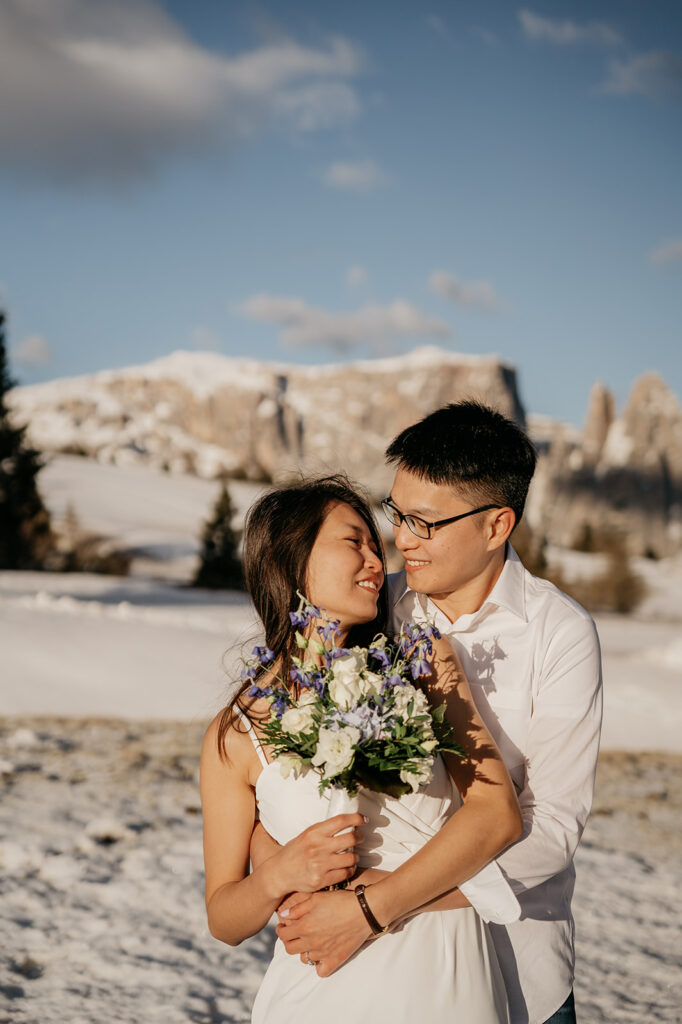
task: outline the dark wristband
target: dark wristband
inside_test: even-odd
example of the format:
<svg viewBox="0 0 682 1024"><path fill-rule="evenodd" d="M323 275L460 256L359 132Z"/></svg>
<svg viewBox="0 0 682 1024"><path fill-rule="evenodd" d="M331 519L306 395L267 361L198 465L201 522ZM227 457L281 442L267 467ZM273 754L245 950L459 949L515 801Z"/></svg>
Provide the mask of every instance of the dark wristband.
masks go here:
<svg viewBox="0 0 682 1024"><path fill-rule="evenodd" d="M383 927L380 925L370 909L364 894L366 888L364 884L360 884L353 889L366 919L374 935L379 935L388 931L389 925Z"/></svg>

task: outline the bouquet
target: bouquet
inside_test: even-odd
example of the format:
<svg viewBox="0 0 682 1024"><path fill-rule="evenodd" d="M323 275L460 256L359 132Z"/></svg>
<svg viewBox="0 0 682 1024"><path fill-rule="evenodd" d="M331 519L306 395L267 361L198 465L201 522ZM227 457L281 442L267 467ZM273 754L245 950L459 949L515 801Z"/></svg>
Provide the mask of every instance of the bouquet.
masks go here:
<svg viewBox="0 0 682 1024"><path fill-rule="evenodd" d="M271 715L261 723L261 730L285 777L313 770L320 776L319 793L332 786L354 796L360 786L397 798L431 781L433 763L438 752L453 752L463 757L462 749L453 741L452 730L445 718L445 705L432 710L423 691L413 684L432 671L427 657L432 653L432 640L440 638L435 626L407 623L393 643L383 633L376 636L368 648L337 646L339 623L325 619L323 612L301 596L299 610L290 614L299 656L294 657L289 686L277 675L274 653L266 647L255 647L253 663L247 664L241 677L252 680L248 696L269 700Z"/></svg>

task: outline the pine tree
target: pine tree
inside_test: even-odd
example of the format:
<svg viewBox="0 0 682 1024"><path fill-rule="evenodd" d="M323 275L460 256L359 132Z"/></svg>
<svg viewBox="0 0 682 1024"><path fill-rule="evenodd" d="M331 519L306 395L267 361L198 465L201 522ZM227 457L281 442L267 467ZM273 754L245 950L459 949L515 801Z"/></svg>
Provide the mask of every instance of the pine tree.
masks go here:
<svg viewBox="0 0 682 1024"><path fill-rule="evenodd" d="M5 342L5 314L0 310L0 569L35 569L41 567L52 543L49 516L43 504L36 482L42 463L39 453L27 445L25 438L25 427L16 427L11 422L5 396L15 384L10 377Z"/></svg>
<svg viewBox="0 0 682 1024"><path fill-rule="evenodd" d="M194 582L195 586L217 589L244 589L243 571L238 555L238 540L232 525L234 510L230 494L224 483L214 508L212 519L205 525L202 535L202 548L200 565Z"/></svg>

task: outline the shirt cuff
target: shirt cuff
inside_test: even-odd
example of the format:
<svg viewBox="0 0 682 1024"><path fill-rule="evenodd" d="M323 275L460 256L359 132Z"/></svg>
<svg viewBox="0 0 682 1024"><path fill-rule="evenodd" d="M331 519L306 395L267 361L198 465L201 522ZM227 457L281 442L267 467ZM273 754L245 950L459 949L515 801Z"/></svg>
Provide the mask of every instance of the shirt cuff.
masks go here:
<svg viewBox="0 0 682 1024"><path fill-rule="evenodd" d="M518 920L521 915L521 908L518 900L496 861L492 861L467 881L459 885L459 889L482 919L489 923L506 925Z"/></svg>

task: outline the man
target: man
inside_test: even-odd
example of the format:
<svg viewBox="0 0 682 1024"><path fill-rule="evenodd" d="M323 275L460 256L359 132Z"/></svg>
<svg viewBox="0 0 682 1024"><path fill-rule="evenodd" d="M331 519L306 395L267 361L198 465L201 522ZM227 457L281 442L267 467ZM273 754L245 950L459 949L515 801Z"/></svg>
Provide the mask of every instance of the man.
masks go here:
<svg viewBox="0 0 682 1024"><path fill-rule="evenodd" d="M569 1024L575 1020L572 991L574 966L573 925L570 908L575 876L572 860L591 806L601 719L601 680L599 647L594 626L587 613L551 584L527 573L507 540L521 518L535 463L535 450L519 427L496 412L471 401L444 407L402 432L387 449L388 461L396 467L395 481L383 508L394 526L396 545L405 559L405 571L391 580L394 622L428 618L452 642L464 665L478 709L498 745L517 791L524 821L523 836L497 858L496 864L519 899L521 918L497 916L508 923L490 925L507 989L512 1024ZM462 883L464 863L457 851L448 865L446 842L457 827L457 812L437 836L395 872L365 890L374 917L384 926L461 883L449 905L473 905L488 921L496 920L495 905L504 906L504 893L489 869ZM365 922L350 896L342 901L337 894L316 894L280 917L278 932L291 953L324 948L326 972L341 964L368 936Z"/></svg>

